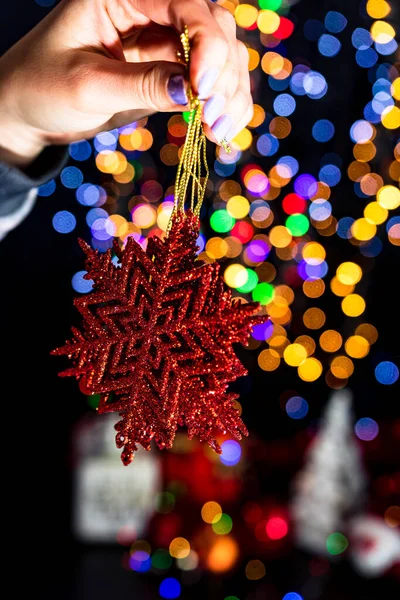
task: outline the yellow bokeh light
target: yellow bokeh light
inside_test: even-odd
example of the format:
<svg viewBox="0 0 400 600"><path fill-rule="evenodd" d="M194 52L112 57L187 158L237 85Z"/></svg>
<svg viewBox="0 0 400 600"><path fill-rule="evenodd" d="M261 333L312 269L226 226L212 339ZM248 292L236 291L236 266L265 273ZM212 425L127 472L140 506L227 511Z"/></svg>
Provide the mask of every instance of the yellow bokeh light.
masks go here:
<svg viewBox="0 0 400 600"><path fill-rule="evenodd" d="M128 163L127 164L126 168L123 173L119 174L114 173L113 176L115 180L119 183L123 183L122 184L131 182L134 178L135 174L135 170L132 164Z"/></svg>
<svg viewBox="0 0 400 600"><path fill-rule="evenodd" d="M376 153L376 147L372 141L368 141L364 143L356 143L353 149L353 154L357 161L366 162L371 160L375 157Z"/></svg>
<svg viewBox="0 0 400 600"><path fill-rule="evenodd" d="M213 237L208 240L206 246L205 250L208 256L214 259L219 259L225 256L228 248L228 246L225 240L221 238L217 237Z"/></svg>
<svg viewBox="0 0 400 600"><path fill-rule="evenodd" d="M349 337L345 343L345 350L347 354L353 358L364 358L369 352L370 346L367 340L363 337L358 335L354 335Z"/></svg>
<svg viewBox="0 0 400 600"><path fill-rule="evenodd" d="M235 539L227 535L219 536L212 545L207 558L207 566L209 570L215 573L222 573L233 568L239 556L239 548Z"/></svg>
<svg viewBox="0 0 400 600"><path fill-rule="evenodd" d="M243 286L247 283L248 277L248 273L246 269L243 265L235 263L228 266L225 270L224 275L224 279L227 285L232 288L238 288Z"/></svg>
<svg viewBox="0 0 400 600"><path fill-rule="evenodd" d="M374 19L381 19L386 17L390 13L391 9L389 3L385 0L368 0L366 7L367 12L370 17Z"/></svg>
<svg viewBox="0 0 400 600"><path fill-rule="evenodd" d="M330 366L330 369L333 375L339 379L347 379L353 374L354 370L354 365L352 361L348 357L344 356L339 356L334 358Z"/></svg>
<svg viewBox="0 0 400 600"><path fill-rule="evenodd" d="M247 563L245 568L245 572L247 579L252 580L258 580L264 577L266 573L265 565L259 560L252 560Z"/></svg>
<svg viewBox="0 0 400 600"><path fill-rule="evenodd" d="M375 236L377 229L376 225L365 218L359 218L354 221L351 227L351 233L354 238L361 241L366 241L370 240Z"/></svg>
<svg viewBox="0 0 400 600"><path fill-rule="evenodd" d="M275 304L288 306L293 303L295 296L294 291L289 286L281 284L281 285L276 286L275 291L274 300Z"/></svg>
<svg viewBox="0 0 400 600"><path fill-rule="evenodd" d="M380 44L386 44L390 42L394 38L396 34L395 30L389 23L384 21L378 20L373 23L370 30L371 36L374 41Z"/></svg>
<svg viewBox="0 0 400 600"><path fill-rule="evenodd" d="M394 210L400 206L400 190L394 186L390 185L387 185L380 188L377 194L377 201L381 207L385 208L389 210Z"/></svg>
<svg viewBox="0 0 400 600"><path fill-rule="evenodd" d="M353 262L342 262L337 269L336 276L339 282L347 286L354 285L360 281L362 277L362 270L360 266Z"/></svg>
<svg viewBox="0 0 400 600"><path fill-rule="evenodd" d="M393 82L391 86L391 93L392 95L396 100L400 100L400 77L397 77Z"/></svg>
<svg viewBox="0 0 400 600"><path fill-rule="evenodd" d="M160 209L157 216L157 225L162 231L166 231L170 220L171 215L173 211L173 202L165 202L159 207Z"/></svg>
<svg viewBox="0 0 400 600"><path fill-rule="evenodd" d="M308 357L298 368L298 374L300 378L304 381L309 382L315 381L319 378L322 373L322 366L321 362L317 359L313 357Z"/></svg>
<svg viewBox="0 0 400 600"><path fill-rule="evenodd" d="M303 282L303 291L306 296L310 298L315 298L319 297L324 294L325 288L325 282L321 279L308 279Z"/></svg>
<svg viewBox="0 0 400 600"><path fill-rule="evenodd" d="M249 212L250 204L248 200L242 196L238 195L230 198L227 203L226 209L229 214L236 219L242 219L247 216Z"/></svg>
<svg viewBox="0 0 400 600"><path fill-rule="evenodd" d="M316 242L308 242L303 246L302 250L302 254L303 258L308 264L312 265L316 265L321 264L324 260L326 256L326 252L323 246Z"/></svg>
<svg viewBox="0 0 400 600"><path fill-rule="evenodd" d="M201 510L201 517L205 522L210 524L218 522L222 515L222 508L219 503L213 501L209 501L204 504Z"/></svg>
<svg viewBox="0 0 400 600"><path fill-rule="evenodd" d="M253 107L253 116L251 120L248 124L248 127L253 128L260 126L264 121L265 119L265 112L264 108L257 104L256 103Z"/></svg>
<svg viewBox="0 0 400 600"><path fill-rule="evenodd" d="M157 219L157 213L154 207L148 204L141 204L136 206L132 212L132 221L139 227L144 229L149 228L156 223Z"/></svg>
<svg viewBox="0 0 400 600"><path fill-rule="evenodd" d="M274 117L271 121L269 125L269 130L272 135L278 139L283 139L287 137L290 133L292 128L291 122L285 117L277 116L279 117Z"/></svg>
<svg viewBox="0 0 400 600"><path fill-rule="evenodd" d="M284 350L283 357L285 361L289 366L298 367L307 357L307 352L306 348L302 345L297 343L293 343L288 345Z"/></svg>
<svg viewBox="0 0 400 600"><path fill-rule="evenodd" d="M384 127L388 129L392 130L396 129L400 127L400 108L396 106L387 106L383 111L381 115L381 121Z"/></svg>
<svg viewBox="0 0 400 600"><path fill-rule="evenodd" d="M245 128L239 132L233 139L231 143L232 147L244 151L250 147L253 139L253 137L249 129Z"/></svg>
<svg viewBox="0 0 400 600"><path fill-rule="evenodd" d="M284 59L279 53L269 51L262 56L261 62L261 66L263 71L267 74L272 76L277 74L281 71L284 66Z"/></svg>
<svg viewBox="0 0 400 600"><path fill-rule="evenodd" d="M363 337L367 340L370 345L374 344L377 341L378 337L378 331L376 327L368 323L362 323L356 328L355 333L355 334Z"/></svg>
<svg viewBox="0 0 400 600"><path fill-rule="evenodd" d="M248 52L249 58L248 68L250 72L256 69L258 66L260 62L260 56L256 49L251 48L247 48Z"/></svg>
<svg viewBox="0 0 400 600"><path fill-rule="evenodd" d="M314 307L305 311L303 317L303 321L306 327L313 330L320 329L324 325L326 318L325 313L319 308Z"/></svg>
<svg viewBox="0 0 400 600"><path fill-rule="evenodd" d="M278 354L281 359L282 357L285 349L290 343L286 336L284 335L279 335L279 334L272 337L271 337L268 343L269 343L270 349L274 351ZM279 326L281 326L280 323Z"/></svg>
<svg viewBox="0 0 400 600"><path fill-rule="evenodd" d="M188 556L190 552L190 544L187 539L181 537L177 537L172 540L169 546L169 552L171 556L177 559L182 559Z"/></svg>
<svg viewBox="0 0 400 600"><path fill-rule="evenodd" d="M299 344L305 348L307 355L307 356L311 356L315 351L316 346L315 342L310 336L306 335L301 335L296 338L295 343Z"/></svg>
<svg viewBox="0 0 400 600"><path fill-rule="evenodd" d="M334 330L328 330L324 331L321 335L319 339L319 343L322 349L326 352L334 352L338 351L342 344L342 337L340 333Z"/></svg>
<svg viewBox="0 0 400 600"><path fill-rule="evenodd" d="M342 300L341 306L344 313L348 316L353 317L357 317L361 315L364 311L366 307L365 300L358 294L350 294Z"/></svg>
<svg viewBox="0 0 400 600"><path fill-rule="evenodd" d="M377 202L371 202L365 207L364 212L364 217L371 223L378 225L383 223L387 220L388 216L388 211Z"/></svg>
<svg viewBox="0 0 400 600"><path fill-rule="evenodd" d="M370 173L371 169L370 165L364 162L352 161L349 166L347 170L348 177L355 182L360 182L364 176Z"/></svg>
<svg viewBox="0 0 400 600"><path fill-rule="evenodd" d="M128 232L128 224L127 220L123 217L119 215L115 214L116 215L110 215L107 219L106 231L112 232L112 235L116 237L121 237L125 236Z"/></svg>
<svg viewBox="0 0 400 600"><path fill-rule="evenodd" d="M340 282L337 277L332 278L332 279L330 283L330 287L333 293L337 296L342 297L346 296L354 291L355 286L353 285L347 285Z"/></svg>
<svg viewBox="0 0 400 600"><path fill-rule="evenodd" d="M393 506L388 507L385 512L384 515L384 519L387 525L392 528L397 527L400 525L400 506L395 505L391 505Z"/></svg>
<svg viewBox="0 0 400 600"><path fill-rule="evenodd" d="M274 246L278 248L283 248L288 247L292 240L292 236L289 230L285 226L276 226L271 229L269 233L269 237L270 243Z"/></svg>
<svg viewBox="0 0 400 600"><path fill-rule="evenodd" d="M271 34L275 32L279 27L280 23L280 19L279 15L275 12L270 10L261 10L259 14L257 19L257 23L258 27L262 33Z"/></svg>
<svg viewBox="0 0 400 600"><path fill-rule="evenodd" d="M376 195L378 191L383 185L383 179L379 174L375 173L368 173L361 178L360 182L360 186L361 190L365 195L370 196Z"/></svg>
<svg viewBox="0 0 400 600"><path fill-rule="evenodd" d="M280 363L280 356L276 350L272 349L265 349L259 354L258 359L258 363L261 369L265 371L274 371L279 367Z"/></svg>
<svg viewBox="0 0 400 600"><path fill-rule="evenodd" d="M235 17L237 25L244 28L248 28L254 25L257 20L258 12L257 8L249 4L242 4L237 6L235 10Z"/></svg>
<svg viewBox="0 0 400 600"><path fill-rule="evenodd" d="M119 175L125 172L127 168L127 160L126 156L122 153L118 151L103 150L97 155L95 160L97 168L104 173Z"/></svg>

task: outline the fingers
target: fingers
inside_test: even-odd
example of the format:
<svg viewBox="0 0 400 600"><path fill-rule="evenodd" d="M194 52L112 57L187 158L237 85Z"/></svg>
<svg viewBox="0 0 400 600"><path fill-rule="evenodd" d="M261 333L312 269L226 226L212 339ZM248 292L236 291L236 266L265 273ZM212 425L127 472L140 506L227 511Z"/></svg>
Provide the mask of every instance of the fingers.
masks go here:
<svg viewBox="0 0 400 600"><path fill-rule="evenodd" d="M156 25L150 26L152 27L137 30L123 40L123 51L125 58L128 62L151 62L161 60L171 62L179 62L177 52L181 50L181 44L178 33L170 27L163 27Z"/></svg>
<svg viewBox="0 0 400 600"><path fill-rule="evenodd" d="M253 114L253 103L250 91L250 80L248 68L248 54L247 49L242 42L237 41L237 47L239 72L238 73L238 83L234 93L228 102L227 101L221 110L222 103L219 99L222 95L213 95L205 104L203 110L204 119L206 123L205 129L208 138L214 142L219 143L224 139L228 141L232 140L248 123L251 119Z"/></svg>
<svg viewBox="0 0 400 600"><path fill-rule="evenodd" d="M191 43L191 56L190 79L196 93L203 98L209 97L215 82L225 66L229 53L229 44L225 33L216 19L214 13L214 5L208 0L170 0L166 2L162 0L135 0L134 4L140 12L156 23L166 26L172 26L179 32L183 32L186 25L188 27Z"/></svg>
<svg viewBox="0 0 400 600"><path fill-rule="evenodd" d="M71 100L79 112L108 115L131 110L142 111L146 114L159 111L163 112L187 110L187 104L188 100L186 90L187 84L184 77L185 67L177 63L162 61L138 63L133 63L118 61L96 54L82 53L81 63L75 66L68 82Z"/></svg>

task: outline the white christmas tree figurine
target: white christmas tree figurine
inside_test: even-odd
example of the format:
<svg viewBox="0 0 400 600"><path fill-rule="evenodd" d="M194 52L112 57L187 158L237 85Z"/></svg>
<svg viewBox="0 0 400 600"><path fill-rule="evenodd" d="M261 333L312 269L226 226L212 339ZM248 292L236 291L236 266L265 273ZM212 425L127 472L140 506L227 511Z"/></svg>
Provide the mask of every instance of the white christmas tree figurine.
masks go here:
<svg viewBox="0 0 400 600"><path fill-rule="evenodd" d="M298 546L315 554L324 555L333 555L328 551L327 540L331 534L343 532L348 519L362 508L365 484L365 477L358 446L354 437L351 409L352 395L348 390L338 390L333 393L325 410L320 429L306 455L305 467L297 476L294 483L294 496L291 507L292 516L294 523L295 539Z"/></svg>

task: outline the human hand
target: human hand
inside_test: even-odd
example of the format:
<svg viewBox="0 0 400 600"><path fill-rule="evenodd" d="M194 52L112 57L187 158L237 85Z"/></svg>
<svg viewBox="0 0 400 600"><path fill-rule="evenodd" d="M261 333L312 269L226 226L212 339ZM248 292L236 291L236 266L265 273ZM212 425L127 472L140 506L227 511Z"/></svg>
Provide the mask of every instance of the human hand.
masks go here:
<svg viewBox="0 0 400 600"><path fill-rule="evenodd" d="M228 141L250 121L253 112L248 69L248 53L243 43L237 40L235 20L227 10L207 0L63 0L48 16L0 58L0 159L19 166L27 166L48 144L63 144L93 136L100 131L116 128L159 111L174 112L187 109L187 84L184 79L185 67L178 61L177 50L181 50L179 35L188 25L191 44L190 82L200 99L204 100L203 117L207 136L217 144L225 137Z"/></svg>

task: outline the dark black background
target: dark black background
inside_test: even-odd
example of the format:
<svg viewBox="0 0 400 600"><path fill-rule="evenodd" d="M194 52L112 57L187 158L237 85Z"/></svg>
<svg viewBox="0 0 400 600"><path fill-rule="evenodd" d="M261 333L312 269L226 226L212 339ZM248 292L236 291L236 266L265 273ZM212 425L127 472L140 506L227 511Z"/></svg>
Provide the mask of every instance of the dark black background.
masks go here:
<svg viewBox="0 0 400 600"><path fill-rule="evenodd" d="M10 526L15 549L11 555L11 565L17 569L16 589L28 582L41 598L68 598L76 600L109 599L122 595L137 600L157 597L157 587L151 579L121 570L119 550L83 547L74 540L71 531L71 475L70 452L71 430L78 418L89 410L77 388L76 381L56 377L61 364L48 353L63 342L76 318L73 306L72 274L84 267L77 241L78 236L87 237L86 210L76 203L73 193L59 185L56 194L48 198L40 198L29 217L0 243L2 286L0 310L2 337L2 379L3 429L6 445L3 451L4 487L8 506L3 517ZM337 152L343 159L344 170L351 160L352 145L348 133L351 124L360 117L371 92L366 71L357 67L348 34L340 58L329 63L301 33L306 18L322 18L329 8L343 10L349 21L349 30L361 25L357 1L347 3L304 0L294 7L291 14L299 24L288 44L288 55L305 57L332 82L332 93L313 105L313 111L299 97L298 108L293 116L293 131L284 150L299 159L302 172L315 173L322 150L305 133L316 119L330 115L336 126L336 135L328 151ZM376 259L357 258L370 269L363 292L367 302L366 320L378 328L380 337L371 355L358 364L350 383L354 393L356 417L372 416L384 428L398 415L399 386L379 386L373 376L374 365L385 357L398 363L400 339L398 282L400 248L392 247L383 234L384 249ZM256 365L256 353L241 351L241 356L250 370L250 377L239 384L245 409L244 415L252 433L266 440L288 439L305 424L289 421L279 407L278 397L286 389L295 389L310 401L310 425L318 418L330 392L325 383L301 384L294 370L281 368L275 373L263 373ZM345 565L340 565L312 598L366 600L390 597L394 579L362 580ZM0 3L0 52L4 52L49 11L30 0L12 0ZM277 586L293 584L293 589L304 580L306 557L295 550L287 561L275 561L271 578ZM361 216L363 201L356 197L351 183L344 177L331 196L336 216ZM216 578L205 576L197 586L183 591L182 598L222 598L230 592L240 596L240 580L226 591ZM332 259L332 269L343 260L351 260L358 251L347 243L335 236L324 241ZM50 223L54 213L63 209L71 210L78 218L78 227L71 235L59 235ZM373 477L399 469L398 454L378 460L370 454L368 466ZM328 295L324 308L333 324L338 321L337 301ZM273 102L269 88L261 88L256 99L268 110ZM99 175L91 160L84 164L86 180L95 182ZM391 158L390 142L381 136L377 161L386 153ZM151 126L163 137L165 117L155 117ZM266 587L261 587L255 599L276 598ZM284 477L279 480L280 492L287 493L288 483ZM266 397L269 406L265 417L259 418L265 407ZM272 166L266 158L263 167Z"/></svg>

